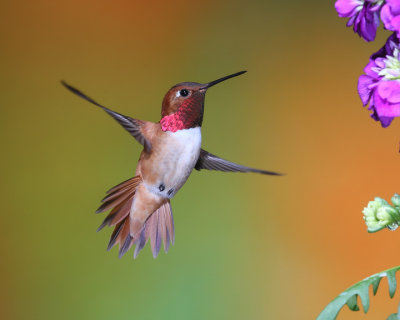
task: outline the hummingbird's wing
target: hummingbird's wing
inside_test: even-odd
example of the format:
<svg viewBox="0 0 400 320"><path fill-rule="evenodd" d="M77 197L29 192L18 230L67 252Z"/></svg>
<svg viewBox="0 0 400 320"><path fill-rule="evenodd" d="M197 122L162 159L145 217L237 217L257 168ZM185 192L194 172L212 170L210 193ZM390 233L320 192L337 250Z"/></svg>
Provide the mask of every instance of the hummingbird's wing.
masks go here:
<svg viewBox="0 0 400 320"><path fill-rule="evenodd" d="M65 87L78 96L101 108L116 120L120 124L122 125L124 129L128 131L133 137L149 151L151 150L151 144L144 136L142 132L142 127L145 122L140 120L134 119L111 110L101 105L77 89L71 86L62 80L61 82Z"/></svg>
<svg viewBox="0 0 400 320"><path fill-rule="evenodd" d="M251 172L272 175L283 175L280 173L269 171L261 170L244 166L225 160L214 155L202 149L201 148L199 157L195 167L196 170L206 169L209 170L214 170L226 172Z"/></svg>

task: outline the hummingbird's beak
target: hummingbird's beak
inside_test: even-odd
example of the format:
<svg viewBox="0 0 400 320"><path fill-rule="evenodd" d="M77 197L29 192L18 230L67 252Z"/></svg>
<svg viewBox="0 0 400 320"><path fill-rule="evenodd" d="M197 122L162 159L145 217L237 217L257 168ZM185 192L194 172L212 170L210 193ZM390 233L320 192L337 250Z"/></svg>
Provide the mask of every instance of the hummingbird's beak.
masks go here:
<svg viewBox="0 0 400 320"><path fill-rule="evenodd" d="M206 84L201 88L198 90L205 90L221 82L226 80L240 75L248 71L241 71L236 73L235 73L221 78L208 83L209 84Z"/></svg>

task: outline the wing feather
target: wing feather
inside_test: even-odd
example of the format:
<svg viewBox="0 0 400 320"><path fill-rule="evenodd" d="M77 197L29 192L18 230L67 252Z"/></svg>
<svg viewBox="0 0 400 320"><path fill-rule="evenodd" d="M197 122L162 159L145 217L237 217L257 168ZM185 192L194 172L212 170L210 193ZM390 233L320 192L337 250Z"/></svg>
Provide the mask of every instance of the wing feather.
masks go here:
<svg viewBox="0 0 400 320"><path fill-rule="evenodd" d="M122 127L126 130L141 144L149 151L151 150L151 144L145 137L142 132L142 128L145 123L145 121L134 119L111 110L104 106L98 103L94 100L83 93L79 90L71 86L65 82L61 81L62 84L69 90L78 96L97 106L101 108L117 121Z"/></svg>
<svg viewBox="0 0 400 320"><path fill-rule="evenodd" d="M275 172L257 169L240 165L218 157L202 149L201 148L199 158L194 169L198 170L205 169L209 170L213 170L227 172L251 172L264 174L271 175L283 175L280 173Z"/></svg>

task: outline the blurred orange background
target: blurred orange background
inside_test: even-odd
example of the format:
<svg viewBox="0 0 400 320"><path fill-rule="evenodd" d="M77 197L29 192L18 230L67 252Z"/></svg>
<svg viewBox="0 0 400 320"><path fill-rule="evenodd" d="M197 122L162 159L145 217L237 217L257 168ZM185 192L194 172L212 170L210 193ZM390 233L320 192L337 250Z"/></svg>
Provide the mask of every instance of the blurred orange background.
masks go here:
<svg viewBox="0 0 400 320"><path fill-rule="evenodd" d="M400 231L367 234L361 211L376 195L388 199L399 190L399 119L383 130L362 107L356 91L357 80L371 53L383 45L388 33L380 29L376 42L367 44L345 26L346 21L337 17L333 1L150 1L6 1L2 2L0 14L0 72L1 194L2 207L0 313L2 319L312 319L340 292L369 275L399 264L398 247ZM112 109L139 119L159 121L162 97L172 85L184 81L207 82L241 70L248 70L247 74L220 84L207 93L203 129L203 147L210 152L241 164L288 173L283 177L196 171L172 202L175 220L176 242L167 255L162 252L155 261L147 246L135 261L131 252L119 261L116 249L105 252L111 229L94 232L104 217L92 214L108 188L132 176L141 147L103 112L65 90L59 83L62 78ZM383 319L397 310L398 294L390 301L385 279L367 315L343 309L337 319Z"/></svg>

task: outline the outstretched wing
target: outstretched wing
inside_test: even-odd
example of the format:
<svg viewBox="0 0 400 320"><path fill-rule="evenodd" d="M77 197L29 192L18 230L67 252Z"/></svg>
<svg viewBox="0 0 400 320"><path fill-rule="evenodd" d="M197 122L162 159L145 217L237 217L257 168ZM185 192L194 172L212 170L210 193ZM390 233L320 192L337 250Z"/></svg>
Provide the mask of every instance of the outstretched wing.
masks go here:
<svg viewBox="0 0 400 320"><path fill-rule="evenodd" d="M225 160L214 155L202 149L201 148L199 158L195 166L196 171L197 170L205 169L210 170L214 170L226 172L251 172L272 175L283 175L280 173L269 171L261 170L244 166Z"/></svg>
<svg viewBox="0 0 400 320"><path fill-rule="evenodd" d="M141 144L148 150L151 151L151 145L149 141L145 138L142 132L142 127L145 122L143 121L131 118L113 111L98 103L77 89L71 86L62 80L61 82L65 87L78 96L101 108L111 116L126 130Z"/></svg>

